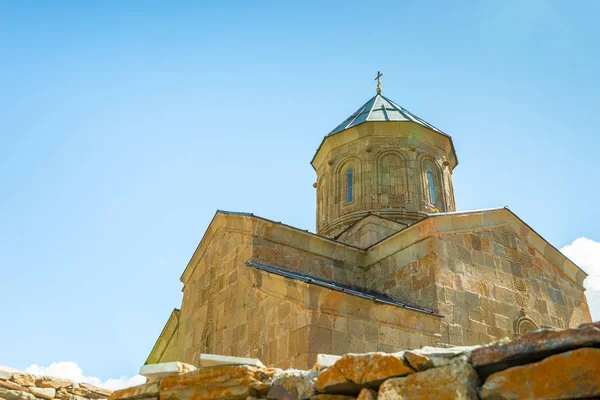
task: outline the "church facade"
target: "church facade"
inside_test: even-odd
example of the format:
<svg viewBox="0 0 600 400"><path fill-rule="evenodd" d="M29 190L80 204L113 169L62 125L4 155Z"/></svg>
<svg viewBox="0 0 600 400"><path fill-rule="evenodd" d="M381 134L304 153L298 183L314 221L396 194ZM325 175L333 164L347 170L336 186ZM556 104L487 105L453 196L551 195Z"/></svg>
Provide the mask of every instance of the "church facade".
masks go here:
<svg viewBox="0 0 600 400"><path fill-rule="evenodd" d="M181 277L183 296L181 308L173 310L146 363L181 361L197 366L200 353L259 358L266 366L310 369L319 353L338 354L383 351L391 352L428 345L439 346L484 344L506 337L512 338L541 327L567 328L591 321L583 285L586 274L507 208L456 212L451 173L458 163L451 137L384 96L378 93L323 139L311 162L316 172L317 234L246 213L217 211Z"/></svg>

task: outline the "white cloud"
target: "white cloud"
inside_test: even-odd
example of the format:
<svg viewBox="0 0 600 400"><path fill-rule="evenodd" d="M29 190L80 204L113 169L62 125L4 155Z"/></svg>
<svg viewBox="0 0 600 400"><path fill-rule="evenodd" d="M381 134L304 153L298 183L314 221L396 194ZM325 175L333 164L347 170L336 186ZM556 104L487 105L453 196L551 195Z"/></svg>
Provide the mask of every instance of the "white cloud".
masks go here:
<svg viewBox="0 0 600 400"><path fill-rule="evenodd" d="M584 283L587 290L586 294L593 321L600 321L600 243L584 237L580 237L573 241L573 243L560 249L562 253L572 260L576 264L589 274Z"/></svg>
<svg viewBox="0 0 600 400"><path fill-rule="evenodd" d="M131 377L123 376L119 378L110 378L104 381L97 377L89 376L85 376L80 366L74 362L55 362L46 367L33 364L26 368L25 372L37 375L43 375L69 379L75 382L79 382L88 383L92 385L111 390L116 390L138 385L145 383L145 378L139 374Z"/></svg>

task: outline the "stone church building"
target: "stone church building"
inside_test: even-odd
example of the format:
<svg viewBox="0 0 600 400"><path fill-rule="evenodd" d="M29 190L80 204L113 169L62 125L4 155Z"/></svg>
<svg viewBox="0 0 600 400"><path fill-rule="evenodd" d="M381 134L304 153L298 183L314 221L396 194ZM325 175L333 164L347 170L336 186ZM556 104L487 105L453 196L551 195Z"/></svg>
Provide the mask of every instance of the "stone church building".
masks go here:
<svg viewBox="0 0 600 400"><path fill-rule="evenodd" d="M451 137L381 94L379 87L376 94L323 139L311 162L316 172L316 234L248 213L217 211L181 277L183 296L181 308L173 310L146 363L180 361L196 365L201 353L257 358L272 367L311 368L318 353L337 354L377 351L391 352L428 345L442 346L483 344L505 337L513 337L542 327L567 328L591 321L583 285L586 274L508 208L456 212L451 173L459 163Z"/></svg>

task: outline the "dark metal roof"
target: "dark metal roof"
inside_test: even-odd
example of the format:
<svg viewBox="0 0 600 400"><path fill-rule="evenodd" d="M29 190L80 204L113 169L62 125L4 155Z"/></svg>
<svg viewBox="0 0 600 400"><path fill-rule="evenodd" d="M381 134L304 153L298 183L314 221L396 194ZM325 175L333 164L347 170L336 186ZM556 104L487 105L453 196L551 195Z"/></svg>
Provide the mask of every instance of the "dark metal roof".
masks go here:
<svg viewBox="0 0 600 400"><path fill-rule="evenodd" d="M266 265L251 261L247 261L246 266L288 278L302 281L309 284L313 284L319 286L332 290L338 291L366 299L372 300L376 302L395 306L415 311L442 317L436 310L426 308L412 305L395 300L390 297L361 289L354 288L348 285L343 284L327 280L293 271Z"/></svg>
<svg viewBox="0 0 600 400"><path fill-rule="evenodd" d="M434 131L447 136L444 132L418 117L391 100L380 94L377 94L369 100L354 113L330 132L327 136L331 135L360 124L364 122L377 121L401 121L414 122Z"/></svg>

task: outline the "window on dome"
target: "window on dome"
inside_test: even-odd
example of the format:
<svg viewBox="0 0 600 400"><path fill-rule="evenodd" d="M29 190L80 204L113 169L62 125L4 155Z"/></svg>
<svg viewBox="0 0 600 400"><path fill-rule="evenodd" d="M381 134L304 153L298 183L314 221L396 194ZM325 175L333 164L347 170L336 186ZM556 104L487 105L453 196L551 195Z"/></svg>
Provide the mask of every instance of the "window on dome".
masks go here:
<svg viewBox="0 0 600 400"><path fill-rule="evenodd" d="M434 176L432 171L430 168L427 172L428 187L429 189L430 200L432 204L436 204L436 196Z"/></svg>
<svg viewBox="0 0 600 400"><path fill-rule="evenodd" d="M346 173L347 179L347 202L350 203L353 201L353 169L349 168Z"/></svg>

